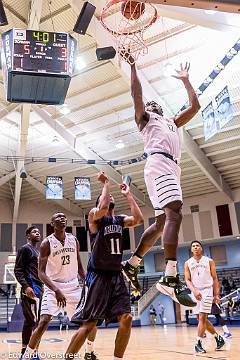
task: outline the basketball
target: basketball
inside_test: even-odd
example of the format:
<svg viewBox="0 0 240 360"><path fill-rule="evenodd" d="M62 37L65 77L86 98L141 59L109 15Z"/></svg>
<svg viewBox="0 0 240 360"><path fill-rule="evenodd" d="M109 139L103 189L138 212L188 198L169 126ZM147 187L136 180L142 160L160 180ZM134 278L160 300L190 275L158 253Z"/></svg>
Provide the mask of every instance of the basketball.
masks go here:
<svg viewBox="0 0 240 360"><path fill-rule="evenodd" d="M140 16L144 13L145 9L145 4L137 1L133 1L130 0L122 2L121 7L121 11L123 16L128 19L132 20L136 20L140 18Z"/></svg>

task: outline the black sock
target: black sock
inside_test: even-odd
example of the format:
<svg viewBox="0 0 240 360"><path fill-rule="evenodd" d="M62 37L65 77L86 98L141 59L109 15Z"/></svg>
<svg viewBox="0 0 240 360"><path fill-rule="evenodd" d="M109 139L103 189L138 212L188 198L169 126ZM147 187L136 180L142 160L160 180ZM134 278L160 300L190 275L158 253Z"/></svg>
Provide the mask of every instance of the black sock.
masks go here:
<svg viewBox="0 0 240 360"><path fill-rule="evenodd" d="M141 259L144 257L140 255L136 252L135 253L134 251L133 256L136 256Z"/></svg>
<svg viewBox="0 0 240 360"><path fill-rule="evenodd" d="M27 347L22 347L21 352L21 356L23 356L25 352Z"/></svg>

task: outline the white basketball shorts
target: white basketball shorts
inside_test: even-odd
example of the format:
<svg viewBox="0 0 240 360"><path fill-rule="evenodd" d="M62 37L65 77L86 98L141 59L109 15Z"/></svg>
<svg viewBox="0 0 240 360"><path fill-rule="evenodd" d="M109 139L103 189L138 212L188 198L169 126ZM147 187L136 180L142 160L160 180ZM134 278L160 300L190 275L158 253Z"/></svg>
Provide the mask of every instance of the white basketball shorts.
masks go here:
<svg viewBox="0 0 240 360"><path fill-rule="evenodd" d="M55 282L55 284L64 295L66 298L66 307L64 308L58 307L55 293L46 286L44 284L44 290L42 299L41 310L41 315L46 315L57 316L61 312L66 311L69 318L71 318L76 309L77 306L80 300L81 296L82 289L77 278L73 280L65 283Z"/></svg>
<svg viewBox="0 0 240 360"><path fill-rule="evenodd" d="M194 296L193 297L197 304L196 306L192 308L194 314L204 313L209 314L211 313L212 304L213 300L213 287L208 287L210 288L207 288L199 290L199 291L202 295L202 299L200 301L196 300Z"/></svg>
<svg viewBox="0 0 240 360"><path fill-rule="evenodd" d="M177 200L182 202L182 192L180 184L181 168L172 160L168 158L161 154L153 154L155 155L150 155L147 159L144 171L144 176L147 189L149 197L155 210L155 217L163 213L162 209L169 203Z"/></svg>

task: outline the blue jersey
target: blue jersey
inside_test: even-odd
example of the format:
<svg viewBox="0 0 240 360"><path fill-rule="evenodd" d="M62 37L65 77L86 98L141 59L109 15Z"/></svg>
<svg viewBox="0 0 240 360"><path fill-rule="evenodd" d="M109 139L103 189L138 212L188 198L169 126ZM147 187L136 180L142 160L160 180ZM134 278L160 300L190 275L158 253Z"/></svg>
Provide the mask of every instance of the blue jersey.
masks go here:
<svg viewBox="0 0 240 360"><path fill-rule="evenodd" d="M91 246L92 250L91 256L89 262L89 270L98 270L107 272L108 271L121 271L122 266L121 264L122 260L123 248L123 236L122 236L124 224L124 216L104 216L99 220L97 221L98 231L95 233L90 233Z"/></svg>
<svg viewBox="0 0 240 360"><path fill-rule="evenodd" d="M40 296L42 292L42 283L38 276L38 260L39 252L36 247L34 247L29 243L27 243L18 250L14 271L16 278L22 287L23 293L27 287L31 287L34 291L36 296Z"/></svg>

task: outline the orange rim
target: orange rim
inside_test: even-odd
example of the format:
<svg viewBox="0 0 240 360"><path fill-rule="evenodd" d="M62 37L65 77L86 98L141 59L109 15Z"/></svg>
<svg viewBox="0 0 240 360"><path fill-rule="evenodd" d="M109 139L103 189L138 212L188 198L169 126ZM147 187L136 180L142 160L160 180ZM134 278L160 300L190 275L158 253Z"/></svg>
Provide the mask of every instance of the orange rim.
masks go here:
<svg viewBox="0 0 240 360"><path fill-rule="evenodd" d="M157 9L150 3L145 3L145 5L148 4L154 11L154 13L151 20L145 25L143 29L139 29L134 31L128 32L118 32L111 29L110 29L104 21L104 15L108 14L107 13L106 11L114 5L119 3L124 1L122 0L109 0L108 2L103 9L100 18L100 20L104 28L109 32L114 35L129 35L138 33L144 31L155 23L157 19Z"/></svg>

